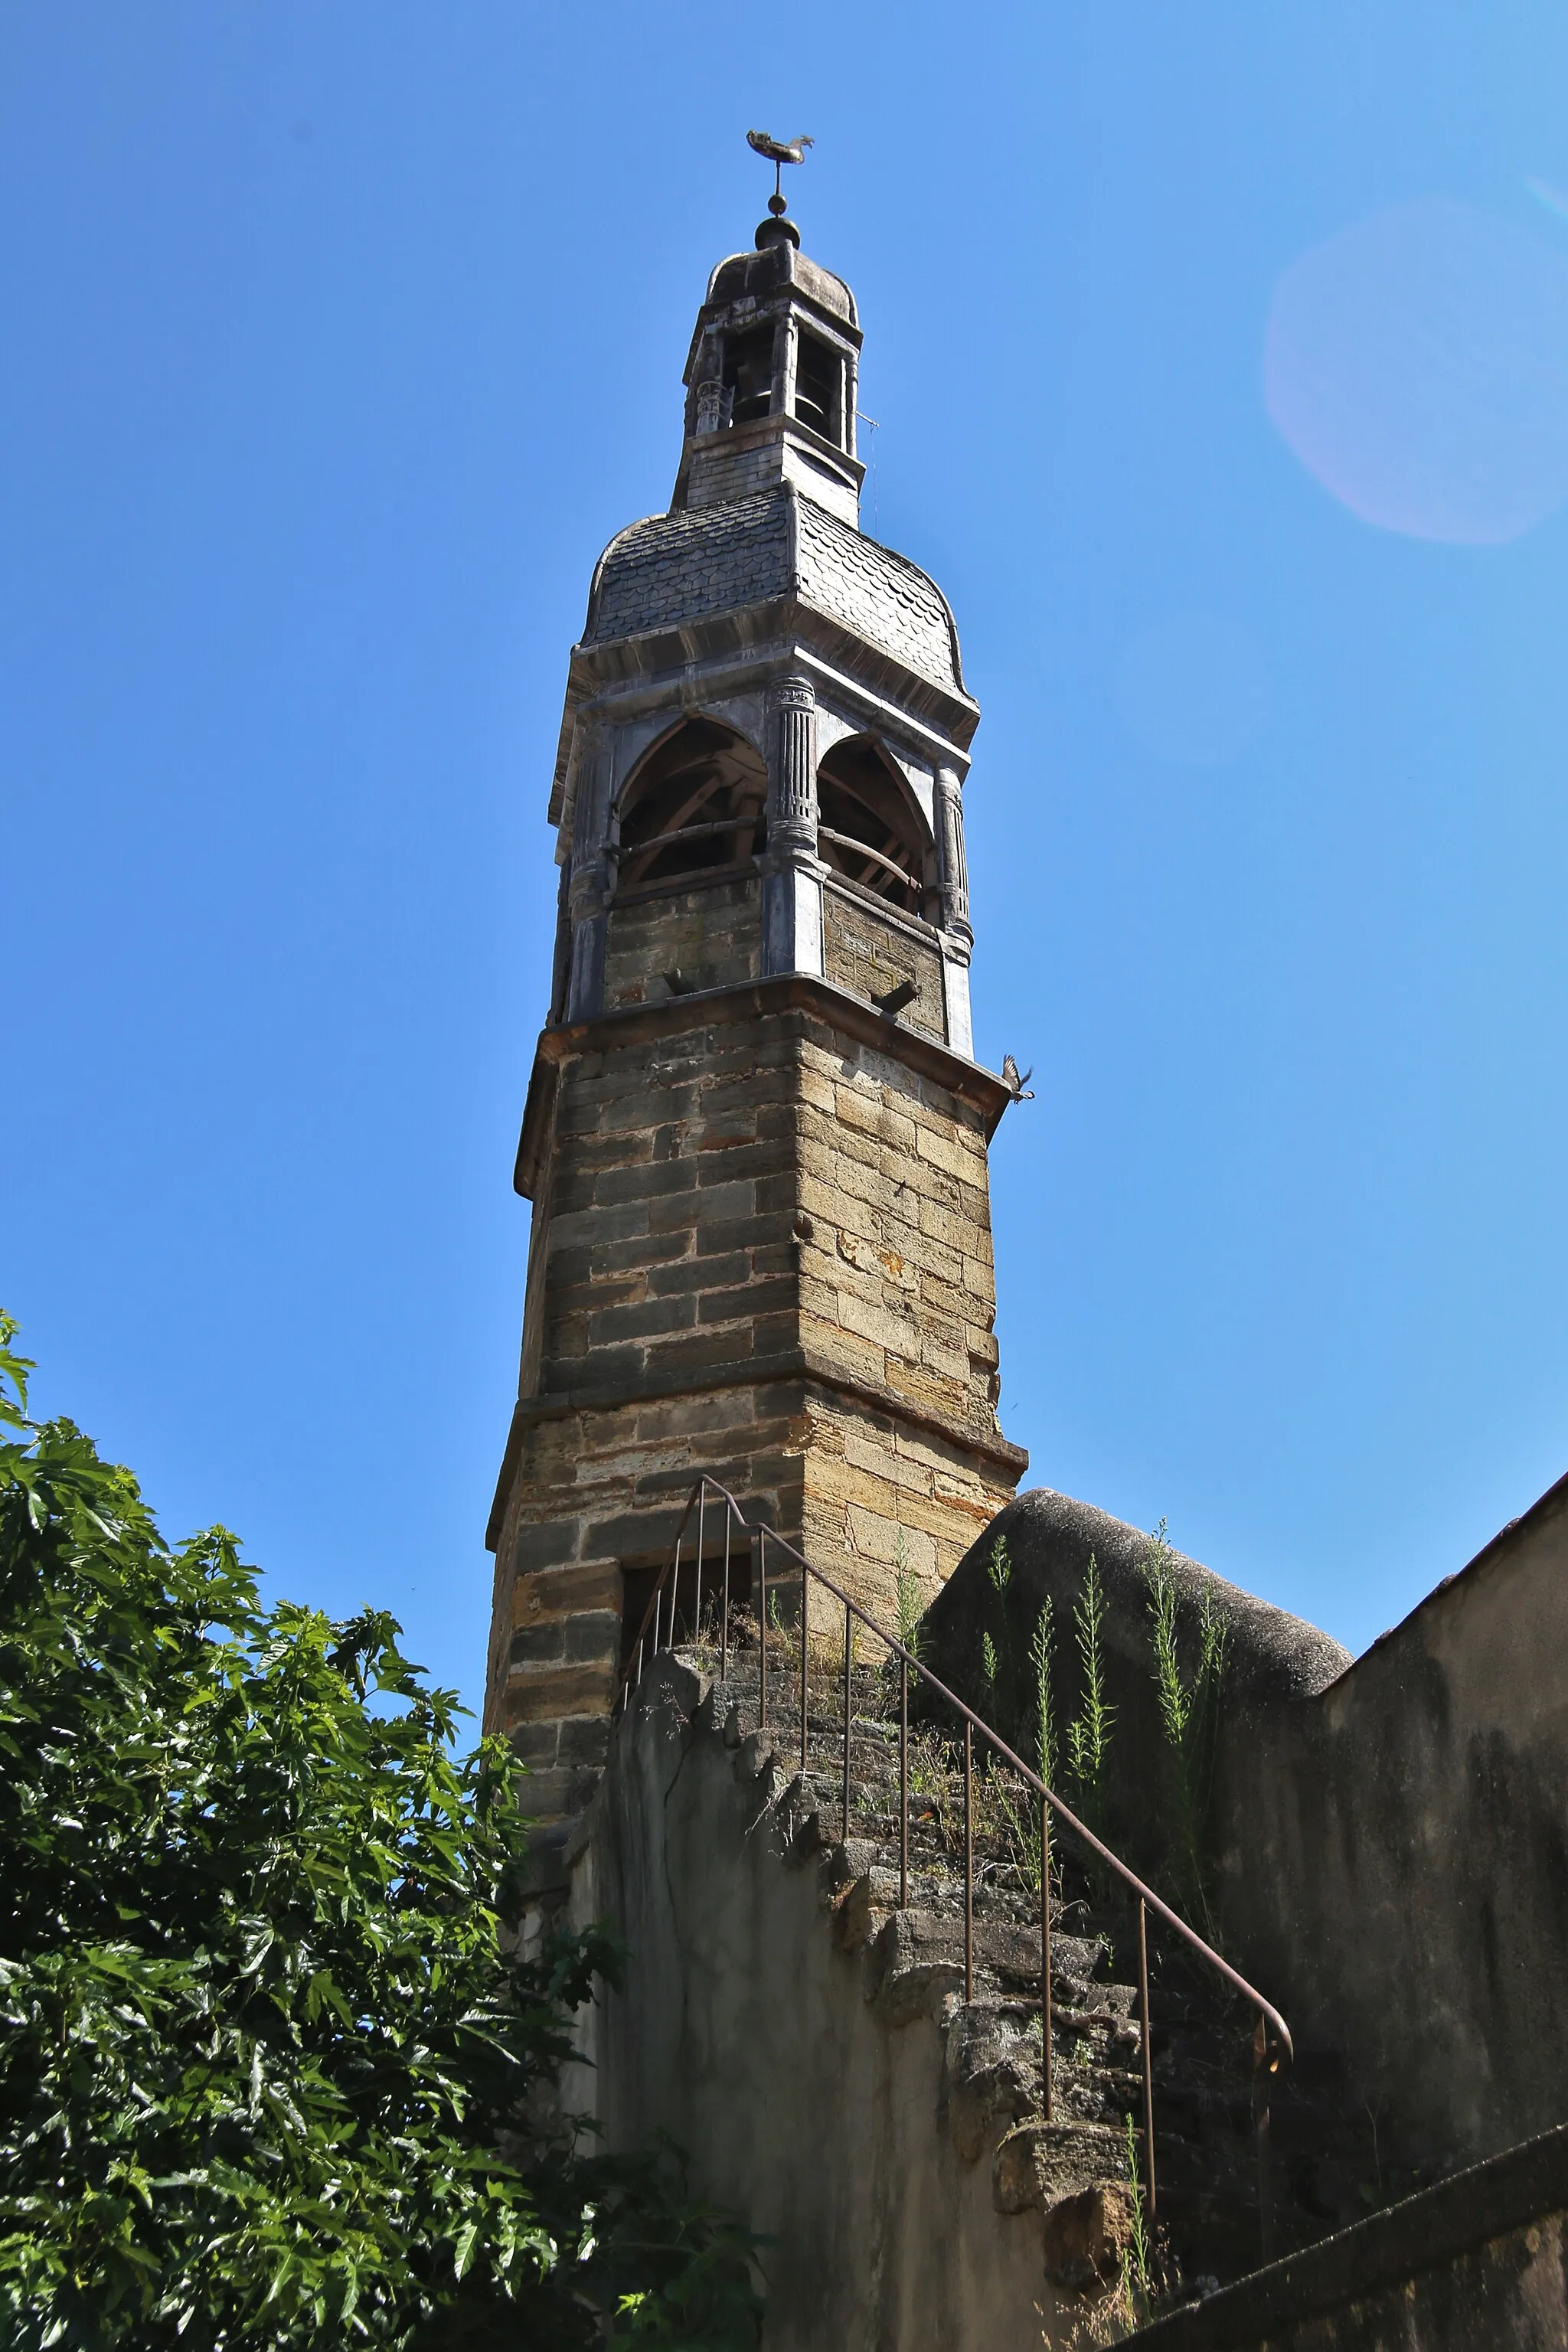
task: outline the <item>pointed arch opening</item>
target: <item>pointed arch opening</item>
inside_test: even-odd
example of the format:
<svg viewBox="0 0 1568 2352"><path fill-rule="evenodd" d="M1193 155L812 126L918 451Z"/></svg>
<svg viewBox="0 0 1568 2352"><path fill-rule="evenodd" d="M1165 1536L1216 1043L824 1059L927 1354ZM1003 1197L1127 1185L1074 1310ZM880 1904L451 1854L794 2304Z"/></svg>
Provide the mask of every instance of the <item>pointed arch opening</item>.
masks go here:
<svg viewBox="0 0 1568 2352"><path fill-rule="evenodd" d="M766 767L760 754L742 736L714 719L691 716L654 745L626 781L618 801L620 850L617 897L636 888L747 864L762 845L767 791Z"/></svg>
<svg viewBox="0 0 1568 2352"><path fill-rule="evenodd" d="M921 821L901 777L874 740L861 735L837 743L825 757L818 771L819 855L834 872L909 912L921 913L927 898L930 847Z"/></svg>

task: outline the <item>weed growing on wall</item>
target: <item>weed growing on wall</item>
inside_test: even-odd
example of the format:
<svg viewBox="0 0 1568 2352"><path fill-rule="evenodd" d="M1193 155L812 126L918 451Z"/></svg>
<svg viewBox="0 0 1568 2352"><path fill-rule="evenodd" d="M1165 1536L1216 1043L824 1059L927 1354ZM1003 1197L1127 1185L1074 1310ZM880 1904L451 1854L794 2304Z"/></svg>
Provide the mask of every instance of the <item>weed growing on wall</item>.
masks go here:
<svg viewBox="0 0 1568 2352"><path fill-rule="evenodd" d="M1082 1586L1074 1606L1074 1636L1079 1662L1081 1684L1079 1711L1066 1727L1065 1748L1067 1773L1076 1809L1089 1828L1103 1836L1109 1749L1116 1712L1106 1698L1103 1646L1104 1600L1095 1555L1091 1552Z"/></svg>
<svg viewBox="0 0 1568 2352"><path fill-rule="evenodd" d="M911 1562L906 1533L901 1527L896 1529L894 1557L898 1641L910 1655L917 1660L923 1657L927 1639L923 1626L924 1595Z"/></svg>
<svg viewBox="0 0 1568 2352"><path fill-rule="evenodd" d="M1029 1647L1035 1702L1037 1769L1047 1786L1054 1789L1058 1759L1052 1687L1053 1607L1048 1595L1042 1604Z"/></svg>
<svg viewBox="0 0 1568 2352"><path fill-rule="evenodd" d="M1124 2282L1134 2321L1140 2324L1149 2315L1153 2288L1153 2251L1140 2168L1140 2139L1133 2116L1125 2118L1126 2160L1131 2200L1128 2250L1125 2259Z"/></svg>
<svg viewBox="0 0 1568 2352"><path fill-rule="evenodd" d="M1005 1533L997 1532L987 1564L987 1578L993 1597L992 1615L995 1630L994 1642L988 1631L982 1635L982 1661L990 1704L1010 1723L1022 1712L1021 1676L1011 1610L1012 1565Z"/></svg>
<svg viewBox="0 0 1568 2352"><path fill-rule="evenodd" d="M1055 1790L1058 1762L1052 1679L1053 1613L1051 1601L1047 1595L1040 1610L1029 1649L1034 1685L1036 1731L1036 1769L1047 1787ZM1051 1832L1048 1808L1042 1809L1040 1872L1048 1872L1051 1853Z"/></svg>
<svg viewBox="0 0 1568 2352"><path fill-rule="evenodd" d="M1199 1596L1196 1658L1184 1665L1178 1637L1176 1586L1170 1564L1172 1554L1162 1518L1141 1560L1150 1613L1155 1679L1162 1728L1171 1760L1178 1869L1184 1897L1213 1941L1215 1930L1207 1888L1208 1831L1220 1697L1227 1663L1228 1630L1205 1583Z"/></svg>

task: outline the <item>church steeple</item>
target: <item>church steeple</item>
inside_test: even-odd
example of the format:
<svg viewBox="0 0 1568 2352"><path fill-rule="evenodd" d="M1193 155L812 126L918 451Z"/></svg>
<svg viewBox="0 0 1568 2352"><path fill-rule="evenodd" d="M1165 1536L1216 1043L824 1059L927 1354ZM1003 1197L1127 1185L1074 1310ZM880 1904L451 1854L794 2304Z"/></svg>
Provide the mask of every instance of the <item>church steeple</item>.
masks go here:
<svg viewBox="0 0 1568 2352"><path fill-rule="evenodd" d="M620 531L597 562L569 679L549 812L562 876L554 984L528 1092L514 1182L533 1203L520 1387L489 1530L498 1562L488 1714L535 1770L529 1803L557 1849L593 1789L622 1665L692 1471L710 1468L780 1533L832 1560L835 1573L891 1622L899 1562L933 1590L1013 1490L1026 1458L999 1431L986 1144L1013 1092L973 1058L962 792L979 710L965 687L952 614L931 579L858 530L854 417L860 329L849 288L803 255L778 199L754 246L713 270L690 347L682 458L670 509ZM731 1598L744 1591L745 1563L730 1562Z"/></svg>
<svg viewBox="0 0 1568 2352"><path fill-rule="evenodd" d="M857 523L863 467L856 455L856 400L861 335L853 296L845 282L802 254L795 224L776 214L757 227L754 252L729 257L713 270L692 337L686 370L685 438L671 505L674 509L720 503L786 479L845 521Z"/></svg>

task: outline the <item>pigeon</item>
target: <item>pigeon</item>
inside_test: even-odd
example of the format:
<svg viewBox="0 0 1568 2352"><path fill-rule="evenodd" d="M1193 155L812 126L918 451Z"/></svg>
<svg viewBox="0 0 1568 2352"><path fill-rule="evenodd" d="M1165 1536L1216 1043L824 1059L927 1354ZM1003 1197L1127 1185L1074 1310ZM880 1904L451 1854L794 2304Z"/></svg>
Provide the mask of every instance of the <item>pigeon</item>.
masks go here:
<svg viewBox="0 0 1568 2352"><path fill-rule="evenodd" d="M1035 1099L1033 1090L1028 1087L1027 1081L1033 1076L1032 1067L1021 1074L1015 1057L1009 1053L1004 1056L1001 1074L1004 1084L1007 1087L1015 1101Z"/></svg>

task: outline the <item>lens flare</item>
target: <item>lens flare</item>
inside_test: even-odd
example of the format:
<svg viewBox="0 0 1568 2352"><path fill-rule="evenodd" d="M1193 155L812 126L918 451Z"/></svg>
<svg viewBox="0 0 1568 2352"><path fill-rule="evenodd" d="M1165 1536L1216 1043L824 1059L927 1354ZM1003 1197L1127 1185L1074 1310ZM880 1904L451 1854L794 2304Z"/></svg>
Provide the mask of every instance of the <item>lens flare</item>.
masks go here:
<svg viewBox="0 0 1568 2352"><path fill-rule="evenodd" d="M1507 543L1536 526L1568 496L1568 260L1522 228L1458 203L1436 198L1379 215L1307 253L1286 271L1276 289L1266 331L1265 386L1268 413L1282 436L1318 481L1362 520L1418 539L1472 546Z"/></svg>
<svg viewBox="0 0 1568 2352"><path fill-rule="evenodd" d="M1537 177L1528 176L1522 184L1542 206L1562 221L1568 222L1568 194L1551 184Z"/></svg>

